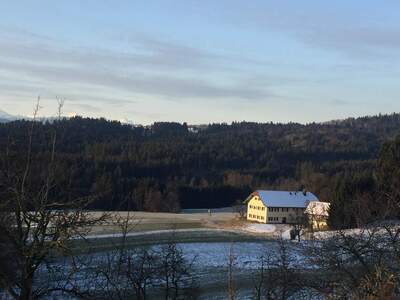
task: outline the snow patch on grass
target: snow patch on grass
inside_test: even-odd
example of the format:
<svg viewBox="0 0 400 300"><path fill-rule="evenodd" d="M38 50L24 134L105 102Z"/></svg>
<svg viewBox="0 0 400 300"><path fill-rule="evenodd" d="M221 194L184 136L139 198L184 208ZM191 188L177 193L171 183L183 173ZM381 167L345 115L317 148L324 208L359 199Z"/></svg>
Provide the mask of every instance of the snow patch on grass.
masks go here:
<svg viewBox="0 0 400 300"><path fill-rule="evenodd" d="M274 233L277 229L275 225L269 224L248 224L244 229L247 231L257 233Z"/></svg>

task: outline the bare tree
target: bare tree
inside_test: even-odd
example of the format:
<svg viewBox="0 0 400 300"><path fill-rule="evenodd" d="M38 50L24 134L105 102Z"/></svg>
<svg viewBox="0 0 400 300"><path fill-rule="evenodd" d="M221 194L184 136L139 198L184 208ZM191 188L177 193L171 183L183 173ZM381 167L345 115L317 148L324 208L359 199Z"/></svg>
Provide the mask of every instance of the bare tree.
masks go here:
<svg viewBox="0 0 400 300"><path fill-rule="evenodd" d="M96 288L98 291L96 297L104 297L104 299L133 299L143 300L148 299L152 295L162 293L165 299L191 299L194 294L195 288L194 278L192 274L192 268L195 258L189 262L184 256L182 249L176 244L173 233L171 240L168 244L158 247L129 246L128 235L137 223L128 213L126 217L116 218L116 222L119 224L121 232L120 236L114 244L113 250L107 252L103 259L92 267L92 273L96 274Z"/></svg>
<svg viewBox="0 0 400 300"><path fill-rule="evenodd" d="M106 264L102 266L100 264L94 267L100 271L97 271L101 279L99 282L105 283L102 286L98 287L99 294L106 299L119 299L117 300L128 299L134 297L134 299L143 300L147 299L148 289L153 283L156 278L155 272L156 256L151 250L144 248L129 250L128 248L124 253L120 253L113 256L112 253L108 253L107 256Z"/></svg>
<svg viewBox="0 0 400 300"><path fill-rule="evenodd" d="M186 299L193 295L194 281L191 270L194 261L190 262L184 257L182 249L181 250L173 239L167 244L161 247L159 254L159 280L161 280L161 286L163 287L165 299L180 299L181 296Z"/></svg>
<svg viewBox="0 0 400 300"><path fill-rule="evenodd" d="M244 205L242 200L238 199L237 201L236 199L234 206L233 204L233 209L234 211L237 215L240 221L241 220L245 220L247 216L247 210L246 205Z"/></svg>
<svg viewBox="0 0 400 300"><path fill-rule="evenodd" d="M228 297L230 300L234 300L236 297L236 289L235 282L234 278L235 268L237 264L237 258L234 252L234 245L232 242L229 249L228 260L228 288L227 286Z"/></svg>
<svg viewBox="0 0 400 300"><path fill-rule="evenodd" d="M268 252L266 257L261 255L257 261L258 265L258 266L255 278L253 279L254 285L253 297L255 300L259 300L263 299L264 289L265 282L269 279L267 279L268 274L267 269L270 264L270 256Z"/></svg>
<svg viewBox="0 0 400 300"><path fill-rule="evenodd" d="M395 291L398 279L395 274L384 268L378 266L372 273L365 276L361 279L359 286L353 293L353 297L356 299L381 300L390 300L394 298Z"/></svg>
<svg viewBox="0 0 400 300"><path fill-rule="evenodd" d="M338 231L330 237L312 242L306 249L308 264L312 265L318 272L321 276L309 286L316 290L321 294L328 297L352 297L356 299L390 299L399 294L400 250L399 226L395 224L377 224L359 229L347 231Z"/></svg>
<svg viewBox="0 0 400 300"><path fill-rule="evenodd" d="M291 238L294 238L293 239L297 237L297 238L299 242L301 241L301 237L303 234L304 229L305 229L309 227L309 220L307 216L307 215L304 214L291 218L294 219L294 222L292 223Z"/></svg>
<svg viewBox="0 0 400 300"><path fill-rule="evenodd" d="M295 270L295 262L296 260L292 250L290 248L290 244L281 237L278 241L278 248L276 254L272 258L270 271L274 272L270 276L270 285L273 285L269 287L270 290L268 294L273 297L271 299L287 299L294 295L298 290L298 283L299 279Z"/></svg>
<svg viewBox="0 0 400 300"><path fill-rule="evenodd" d="M118 236L110 241L112 248L102 255L93 264L91 260L84 262L86 267L92 275L95 288L96 292L93 296L97 299L116 299L120 300L133 298L142 300L147 299L147 291L156 277L156 253L150 249L146 248L131 248L129 244L129 235L140 221L135 219L135 216L128 211L124 216L116 212L111 219L111 224L115 227L119 228Z"/></svg>
<svg viewBox="0 0 400 300"><path fill-rule="evenodd" d="M298 265L294 253L293 255L294 249L290 248L291 243L280 238L277 242L276 248L271 248L271 244L266 248L265 253L257 260L258 268L255 274L254 283L253 297L258 300L263 299L271 300L280 299L300 299L302 289L300 271L301 267Z"/></svg>
<svg viewBox="0 0 400 300"><path fill-rule="evenodd" d="M53 255L70 252L70 241L76 237L84 237L92 225L100 223L105 219L105 215L96 216L85 211L85 207L94 199L90 197L78 199L60 200L59 193L66 187L60 186L59 178L65 170L61 170L57 160L57 150L58 134L57 130L58 124L55 124L49 143L49 149L40 149L35 143L35 129L38 124L37 117L40 107L40 99L38 99L34 112L34 116L29 129L25 160L21 162L21 149L11 142L2 154L3 159L0 171L0 191L1 199L0 242L3 249L8 249L1 256L0 280L2 287L10 297L17 299L35 299L55 289L49 287L37 286L37 272ZM60 119L63 101L59 100L58 114Z"/></svg>

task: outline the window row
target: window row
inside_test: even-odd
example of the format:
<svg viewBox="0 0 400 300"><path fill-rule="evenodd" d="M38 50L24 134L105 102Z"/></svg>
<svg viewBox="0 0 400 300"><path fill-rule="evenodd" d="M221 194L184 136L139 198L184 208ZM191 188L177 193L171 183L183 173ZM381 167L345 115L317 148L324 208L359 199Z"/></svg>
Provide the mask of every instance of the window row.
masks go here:
<svg viewBox="0 0 400 300"><path fill-rule="evenodd" d="M297 213L298 213L304 210L301 208L294 208L282 207L284 208L276 207L269 207L266 209L270 212L289 212L289 208ZM265 207L261 206L249 205L249 208L252 209L264 211L265 209Z"/></svg>
<svg viewBox="0 0 400 300"><path fill-rule="evenodd" d="M268 221L271 221L269 222L274 221L279 221L279 218L277 217L268 217Z"/></svg>
<svg viewBox="0 0 400 300"><path fill-rule="evenodd" d="M250 214L249 213L249 218L257 219L260 220L264 220L264 218L265 217L256 215Z"/></svg>
<svg viewBox="0 0 400 300"><path fill-rule="evenodd" d="M262 210L263 212L265 209L265 207L259 206L250 205L250 207L249 205L250 209Z"/></svg>
<svg viewBox="0 0 400 300"><path fill-rule="evenodd" d="M285 208L273 207L269 207L268 210L270 212L281 212L279 211L284 212L289 212L289 208Z"/></svg>

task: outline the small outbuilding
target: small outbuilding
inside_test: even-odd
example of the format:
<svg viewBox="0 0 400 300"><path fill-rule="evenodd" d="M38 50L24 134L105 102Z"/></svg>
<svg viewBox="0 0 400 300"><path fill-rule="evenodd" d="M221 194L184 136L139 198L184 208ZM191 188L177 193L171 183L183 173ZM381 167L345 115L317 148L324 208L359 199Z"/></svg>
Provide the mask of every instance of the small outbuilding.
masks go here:
<svg viewBox="0 0 400 300"><path fill-rule="evenodd" d="M327 222L329 215L330 203L326 202L315 201L311 201L308 205L305 211L305 213L307 216L310 224L313 229L318 230L322 230L327 228L328 227Z"/></svg>
<svg viewBox="0 0 400 300"><path fill-rule="evenodd" d="M300 219L304 217L304 213L309 203L312 202L319 201L317 197L313 193L305 191L281 191L261 190L257 190L250 195L246 200L247 206L247 220L262 223L296 223Z"/></svg>

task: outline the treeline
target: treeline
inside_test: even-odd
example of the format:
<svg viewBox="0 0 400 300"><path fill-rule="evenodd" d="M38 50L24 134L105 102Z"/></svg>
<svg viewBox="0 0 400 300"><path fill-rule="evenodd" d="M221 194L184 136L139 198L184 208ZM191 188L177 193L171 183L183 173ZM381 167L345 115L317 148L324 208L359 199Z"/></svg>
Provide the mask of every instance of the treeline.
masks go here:
<svg viewBox="0 0 400 300"><path fill-rule="evenodd" d="M56 153L58 164L58 174L62 187L57 192L60 198L70 199L95 195L90 208L97 209L126 209L156 211L178 211L183 208L210 208L228 206L239 200L244 200L251 191L258 188L273 189L296 189L305 188L317 194L321 200L333 202L333 210L345 212L354 198L366 197L366 192L383 188L383 183L378 183L379 174L387 164L389 144L385 145L380 161L378 157L385 142L392 140L400 133L400 113L325 123L315 123L304 125L295 123L283 124L245 122L194 127L177 123L156 123L149 127L126 125L101 119L91 119L78 117L45 123L35 123L33 128L32 165L40 172L40 166L47 160L52 146L49 137L57 131ZM27 142L33 123L28 121L16 121L0 125L0 157L3 168L14 168L16 173L21 172L21 166L26 163ZM347 224L358 223L354 216L348 217Z"/></svg>
<svg viewBox="0 0 400 300"><path fill-rule="evenodd" d="M396 220L400 218L400 135L396 138L384 143L377 159L372 169L368 169L355 171L344 171L335 181L334 189L332 195L330 214L330 223L331 227L340 229L356 227L361 227L376 221L380 222L385 219Z"/></svg>

